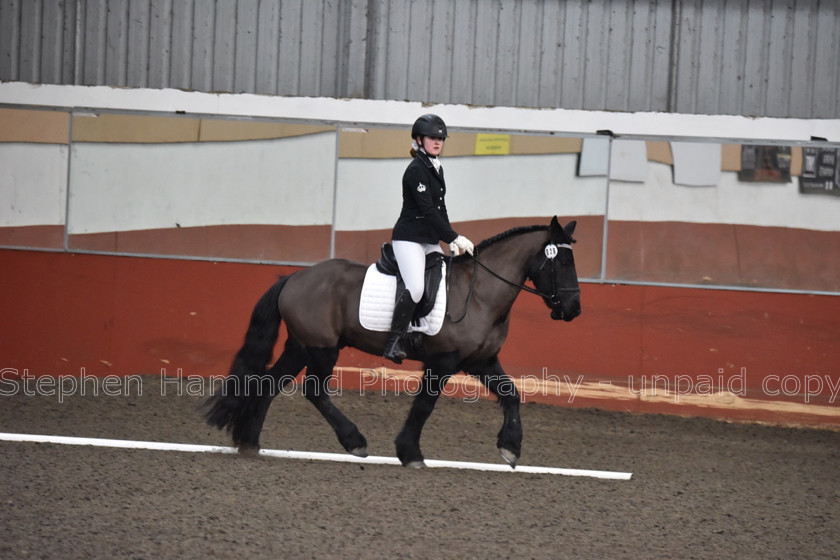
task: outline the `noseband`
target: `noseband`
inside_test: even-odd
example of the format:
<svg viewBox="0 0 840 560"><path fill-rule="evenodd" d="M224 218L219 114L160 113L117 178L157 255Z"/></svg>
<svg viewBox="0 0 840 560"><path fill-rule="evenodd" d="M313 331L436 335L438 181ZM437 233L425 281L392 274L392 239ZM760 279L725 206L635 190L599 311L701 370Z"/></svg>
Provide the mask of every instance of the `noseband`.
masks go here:
<svg viewBox="0 0 840 560"><path fill-rule="evenodd" d="M521 284L514 282L503 277L482 263L475 255L469 254L474 263L474 269L467 297L463 314L458 320L452 320L450 316L449 318L452 323L457 323L461 321L466 317L471 299L474 291L474 284L476 276L475 271L476 265L480 266L495 278L513 287L541 297L548 300L553 305L560 304L560 294L565 293L580 293L580 288L560 288L556 286L555 263L555 259L561 248L572 249L571 244L555 244L549 243L545 248L546 261L540 267L541 270L548 262L551 268L550 272L552 287L552 294L547 294L537 289ZM450 262L447 268L447 275L451 270L451 256ZM447 282L447 291L449 287L449 282Z"/></svg>

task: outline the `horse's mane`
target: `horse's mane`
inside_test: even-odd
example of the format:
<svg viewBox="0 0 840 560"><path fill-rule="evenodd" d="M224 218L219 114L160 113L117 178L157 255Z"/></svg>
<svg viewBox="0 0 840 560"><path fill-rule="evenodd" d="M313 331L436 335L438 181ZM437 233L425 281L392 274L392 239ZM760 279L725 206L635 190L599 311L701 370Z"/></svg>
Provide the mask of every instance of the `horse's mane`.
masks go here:
<svg viewBox="0 0 840 560"><path fill-rule="evenodd" d="M475 253L479 254L484 250L493 245L499 242L512 237L537 231L544 231L548 229L548 226L544 225L532 225L528 226L518 226L498 234L482 241L475 247ZM455 259L457 260L465 260L470 258L469 255L461 255Z"/></svg>
<svg viewBox="0 0 840 560"><path fill-rule="evenodd" d="M496 243L515 236L536 231L544 231L548 229L548 227L544 225L532 225L528 226L519 226L503 232L482 241L475 247L477 251L483 250Z"/></svg>

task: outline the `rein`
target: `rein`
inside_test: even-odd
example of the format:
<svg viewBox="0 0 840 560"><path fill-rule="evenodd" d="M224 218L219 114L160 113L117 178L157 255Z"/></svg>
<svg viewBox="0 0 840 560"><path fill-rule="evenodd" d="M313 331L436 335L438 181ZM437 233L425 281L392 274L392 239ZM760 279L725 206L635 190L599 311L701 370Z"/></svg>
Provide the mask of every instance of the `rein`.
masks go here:
<svg viewBox="0 0 840 560"><path fill-rule="evenodd" d="M527 292L549 300L552 303L557 303L559 299L559 293L572 292L580 293L580 288L558 288L556 285L556 276L554 273L554 258L556 257L558 248L567 248L571 249L571 245L565 244L556 245L550 244L546 248L546 261L551 263L552 294L547 294L537 289L510 280L505 278L491 269L472 254L469 255L473 260L473 272L463 312L460 318L454 321L448 313L446 313L451 323L458 323L464 320L468 312L470 303L474 293L474 287L476 276L475 272L478 264L490 274L497 279L519 290L523 290ZM447 267L447 277L451 274L451 264L453 257L450 255ZM447 278L447 301L448 300L449 282L449 278Z"/></svg>
<svg viewBox="0 0 840 560"><path fill-rule="evenodd" d="M465 302L464 311L460 318L456 320L452 319L451 315L447 311L447 316L452 323L459 323L464 320L468 312L469 306L474 293L474 285L476 277L476 266L479 261L472 255L471 255L474 260L473 273L471 278L467 296ZM447 265L447 279L446 283L447 295L447 301L449 301L450 276L452 268L451 264L454 257L450 255Z"/></svg>

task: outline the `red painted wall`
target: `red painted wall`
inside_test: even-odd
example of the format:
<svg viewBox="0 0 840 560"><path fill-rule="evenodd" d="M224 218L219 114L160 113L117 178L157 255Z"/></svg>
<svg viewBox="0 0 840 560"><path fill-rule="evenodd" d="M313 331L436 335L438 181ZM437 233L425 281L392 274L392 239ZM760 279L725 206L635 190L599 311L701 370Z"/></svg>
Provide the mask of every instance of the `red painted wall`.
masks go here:
<svg viewBox="0 0 840 560"><path fill-rule="evenodd" d="M831 387L840 388L840 297L639 286L584 284L582 288L583 314L572 323L552 322L541 300L523 293L514 308L511 332L501 357L509 373L516 376L542 376L607 385L629 393L657 375L660 382L698 380L698 376L713 376L742 397L820 406L822 422L840 424L840 415L825 416L826 408L839 406ZM4 315L0 329L0 368L6 378L26 370L32 375L73 375L144 374L223 375L242 340L253 304L277 277L294 270L290 267L28 251L0 250L0 307ZM710 413L707 409L669 406L639 398L610 402L582 397L570 404L632 410ZM344 351L339 365L372 368L394 365L349 349ZM783 419L784 414L727 409L724 402L712 414L740 418ZM566 394L548 401L567 404ZM802 415L797 412L785 418L797 420ZM808 381L813 395L804 395ZM818 376L824 386L816 393Z"/></svg>

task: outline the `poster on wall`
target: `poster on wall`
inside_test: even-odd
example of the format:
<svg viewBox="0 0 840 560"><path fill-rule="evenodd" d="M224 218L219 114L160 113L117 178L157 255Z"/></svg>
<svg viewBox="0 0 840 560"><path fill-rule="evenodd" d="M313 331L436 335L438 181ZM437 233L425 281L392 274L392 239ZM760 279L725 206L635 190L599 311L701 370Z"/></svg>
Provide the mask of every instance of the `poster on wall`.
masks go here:
<svg viewBox="0 0 840 560"><path fill-rule="evenodd" d="M738 173L738 180L744 182L760 182L789 183L791 178L791 148L787 146L777 146L743 145L741 151L741 169Z"/></svg>
<svg viewBox="0 0 840 560"><path fill-rule="evenodd" d="M802 172L799 180L800 192L806 194L825 194L840 196L840 149L830 149L814 147L803 147L803 153Z"/></svg>

